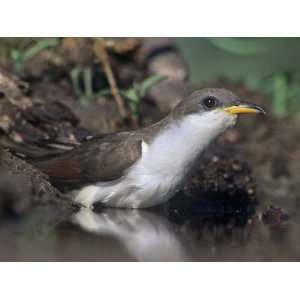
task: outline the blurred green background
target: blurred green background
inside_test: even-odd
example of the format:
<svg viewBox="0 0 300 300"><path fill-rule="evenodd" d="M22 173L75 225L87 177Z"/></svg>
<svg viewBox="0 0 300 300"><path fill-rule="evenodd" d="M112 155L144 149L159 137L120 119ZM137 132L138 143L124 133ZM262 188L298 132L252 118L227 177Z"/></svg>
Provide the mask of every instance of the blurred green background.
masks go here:
<svg viewBox="0 0 300 300"><path fill-rule="evenodd" d="M182 50L190 68L191 74L191 80L196 84L205 84L205 82L215 80L222 78L231 81L239 81L245 84L248 88L261 91L267 94L272 103L273 113L278 117L285 117L289 115L298 116L300 111L300 38L177 38L177 43Z"/></svg>
<svg viewBox="0 0 300 300"><path fill-rule="evenodd" d="M186 58L191 69L191 78L193 82L198 83L202 81L213 80L221 76L233 80L244 80L250 83L260 80L267 76L277 72L293 70L293 71L300 70L300 38L177 38L178 44L183 51Z"/></svg>

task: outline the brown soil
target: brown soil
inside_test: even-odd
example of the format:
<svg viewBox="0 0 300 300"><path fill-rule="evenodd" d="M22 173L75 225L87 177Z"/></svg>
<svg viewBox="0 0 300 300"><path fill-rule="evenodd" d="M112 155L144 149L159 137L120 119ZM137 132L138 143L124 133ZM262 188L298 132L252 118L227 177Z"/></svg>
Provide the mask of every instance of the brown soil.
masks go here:
<svg viewBox="0 0 300 300"><path fill-rule="evenodd" d="M267 114L265 118L255 118L247 117L239 119L239 124L225 135L225 139L230 137L236 145L242 159L248 162L252 169L258 190L259 198L264 200L265 203L275 203L287 207L299 199L300 191L300 149L299 145L300 135L300 124L299 119L290 117L283 119L273 118L271 110L270 103L265 95L249 91L239 84L230 84L222 82L213 83L214 86L228 88L243 98L263 106L267 109Z"/></svg>
<svg viewBox="0 0 300 300"><path fill-rule="evenodd" d="M132 128L136 125L120 115L117 104L112 96L99 96L86 106L80 104L72 86L68 75L74 64L79 63L84 66L89 65L94 71L93 85L110 87L99 61L94 62L88 43L78 43L71 39L65 39L62 52L54 53L45 51L26 64L24 81L3 70L0 73L0 144L24 160L35 159L47 155L57 155L74 147L95 135ZM274 204L293 209L300 194L300 149L298 145L300 130L300 121L295 119L276 120L269 112L266 117L243 117L235 128L231 129L206 151L205 157L200 161L195 175L179 195L194 204L208 197L238 201L242 199L248 203ZM135 43L110 46L108 53L112 70L119 88L126 88L153 73L167 76L168 80L160 83L151 88L143 100L139 110L138 126L150 124L168 113L184 93L188 71L180 54L176 49L172 41L167 40L154 41L152 45L142 40ZM225 87L243 98L263 106L270 112L270 108L263 95L249 91L241 85L218 81L208 85L214 87ZM59 193L47 181L47 176L33 176L41 181L31 183L44 189L48 199ZM86 51L79 51L82 47L87 47ZM39 204L45 201L32 201ZM173 203L178 204L175 199Z"/></svg>

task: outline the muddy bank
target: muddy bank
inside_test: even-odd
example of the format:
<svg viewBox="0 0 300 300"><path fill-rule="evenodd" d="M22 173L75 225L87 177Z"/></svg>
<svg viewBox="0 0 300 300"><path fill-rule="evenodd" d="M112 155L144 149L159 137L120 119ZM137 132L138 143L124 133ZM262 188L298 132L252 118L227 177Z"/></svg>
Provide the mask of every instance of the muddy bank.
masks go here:
<svg viewBox="0 0 300 300"><path fill-rule="evenodd" d="M300 132L300 125L299 118L295 117L287 117L283 119L279 119L272 116L272 110L268 96L248 90L240 84L231 84L224 82L215 82L210 84L212 86L228 88L246 100L256 103L266 108L268 113L265 118L240 118L238 125L225 134L224 138L232 140L235 144L241 158L247 161L251 167L256 182L259 199L263 199L263 203L281 205L287 208L299 200L300 194L300 175L298 171L300 168L300 150L299 146Z"/></svg>
<svg viewBox="0 0 300 300"><path fill-rule="evenodd" d="M54 205L70 211L74 211L79 208L72 203L70 198L66 195L63 194L50 184L47 175L43 174L32 166L24 161L13 155L0 147L0 212L11 214L9 215L19 216L23 215L29 211L32 206L43 205Z"/></svg>
<svg viewBox="0 0 300 300"><path fill-rule="evenodd" d="M63 39L59 49L47 49L25 63L21 78L3 70L0 73L0 146L9 150L22 161L29 163L33 159L55 156L70 150L94 136L122 130L132 129L153 123L167 114L190 88L188 81L188 69L181 54L171 39L129 39L105 42L104 49L95 51L95 45L89 40ZM299 136L299 122L295 120L276 120L269 113L266 118L252 117L243 117L235 128L231 129L208 149L198 166L195 175L171 203L172 209L182 203L192 211L205 198L249 203L253 204L260 202L263 206L269 203L286 206L297 198L299 194L299 150L297 143ZM243 98L268 108L265 96L249 91L242 86L223 82L215 82L207 85L213 87L225 87ZM164 80L158 81L149 86L142 96L139 84L154 75L165 76ZM141 102L132 110L131 94L139 94ZM123 114L118 103L119 95L122 99L126 113ZM43 180L56 191L45 175ZM45 192L50 200L53 196L50 190ZM11 70L11 65L7 64L6 69ZM93 92L89 91L89 84ZM43 185L36 181L36 185ZM177 202L178 197L183 200Z"/></svg>

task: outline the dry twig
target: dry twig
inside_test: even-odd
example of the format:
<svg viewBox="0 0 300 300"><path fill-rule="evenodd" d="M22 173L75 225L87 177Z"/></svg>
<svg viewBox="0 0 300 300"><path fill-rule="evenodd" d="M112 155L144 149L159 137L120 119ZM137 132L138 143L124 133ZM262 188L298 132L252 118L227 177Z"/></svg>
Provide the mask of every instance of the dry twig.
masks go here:
<svg viewBox="0 0 300 300"><path fill-rule="evenodd" d="M110 49L116 53L121 54L127 53L128 52L133 51L139 47L141 42L142 41L138 38L125 38L127 39L113 40L105 40L105 45L107 49Z"/></svg>
<svg viewBox="0 0 300 300"><path fill-rule="evenodd" d="M127 113L124 102L123 98L121 96L115 80L114 76L106 49L106 44L103 38L96 38L94 44L94 51L96 56L98 57L102 64L110 86L111 92L116 102L121 117L125 119L127 115Z"/></svg>

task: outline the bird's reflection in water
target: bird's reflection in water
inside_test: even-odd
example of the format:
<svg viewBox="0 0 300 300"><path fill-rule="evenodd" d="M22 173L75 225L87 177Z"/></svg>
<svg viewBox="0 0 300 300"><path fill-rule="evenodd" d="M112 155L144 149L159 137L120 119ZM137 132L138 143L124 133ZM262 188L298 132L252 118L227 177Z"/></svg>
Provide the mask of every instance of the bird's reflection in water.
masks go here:
<svg viewBox="0 0 300 300"><path fill-rule="evenodd" d="M109 235L119 240L131 255L136 259L142 261L178 261L187 260L187 251L179 237L174 229L174 225L172 225L163 217L147 211L142 211L122 209L106 209L99 213L96 213L83 207L79 212L74 215L73 219L73 223L77 224L83 229L98 235Z"/></svg>

